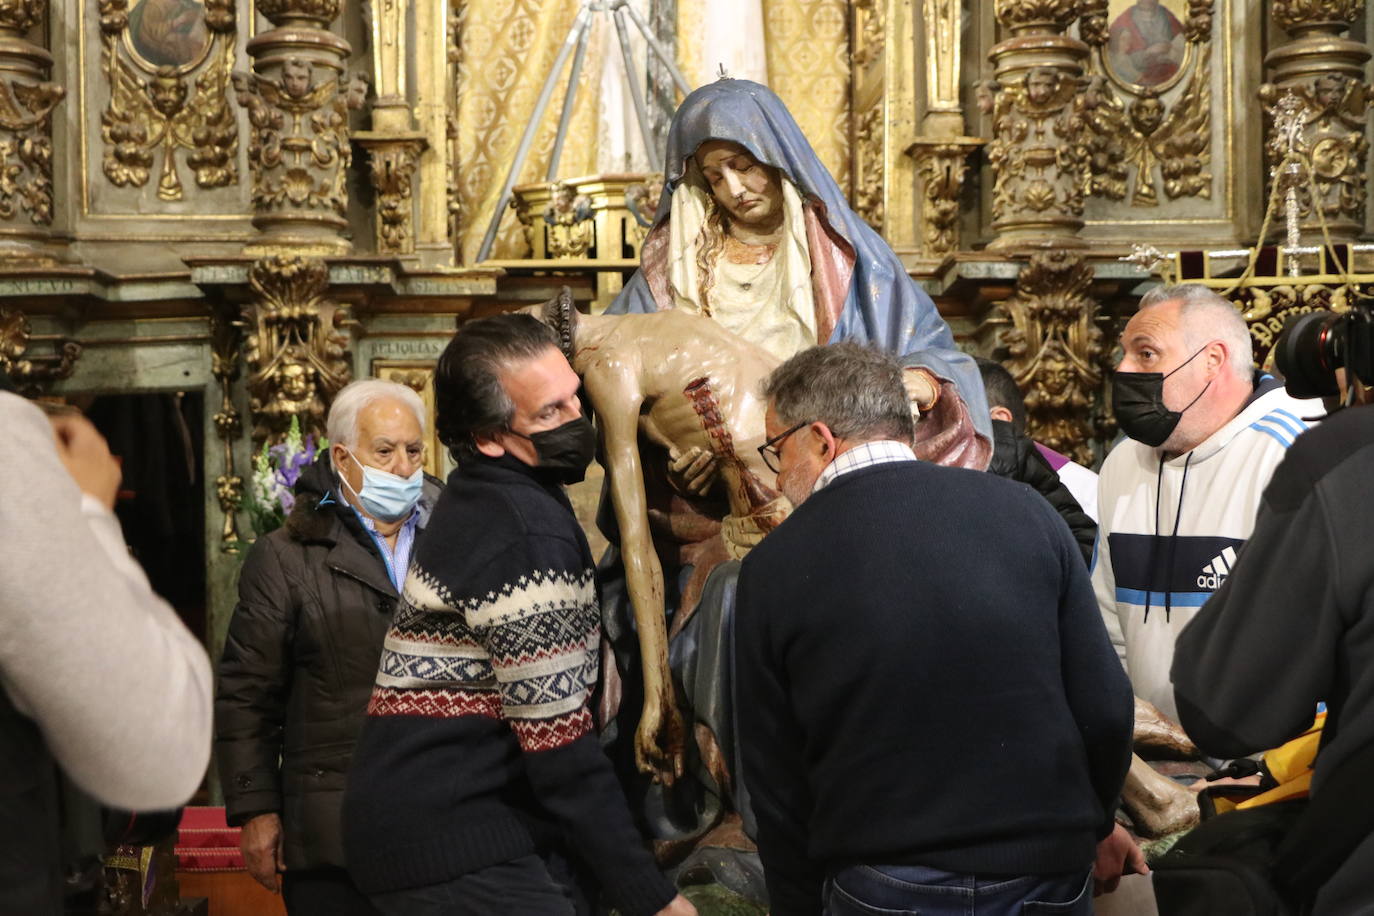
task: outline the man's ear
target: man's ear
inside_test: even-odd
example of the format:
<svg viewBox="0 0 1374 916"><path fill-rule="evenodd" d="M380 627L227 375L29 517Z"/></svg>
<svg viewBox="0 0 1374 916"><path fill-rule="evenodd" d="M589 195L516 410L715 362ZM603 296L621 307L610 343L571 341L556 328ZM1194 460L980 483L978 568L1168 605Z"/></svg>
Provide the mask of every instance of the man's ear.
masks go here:
<svg viewBox="0 0 1374 916"><path fill-rule="evenodd" d="M499 458L506 454L506 450L495 437L490 437L477 434L473 434L474 443L479 452L485 456L491 458Z"/></svg>
<svg viewBox="0 0 1374 916"><path fill-rule="evenodd" d="M838 448L836 438L826 424L817 421L808 426L808 432L814 434L819 441L818 452L823 461L828 463L834 460L837 455Z"/></svg>
<svg viewBox="0 0 1374 916"><path fill-rule="evenodd" d="M1218 340L1209 345L1206 356L1207 362L1207 370L1209 374L1214 373L1218 374L1224 369L1230 358L1229 345L1224 341Z"/></svg>
<svg viewBox="0 0 1374 916"><path fill-rule="evenodd" d="M1013 416L1010 410L1003 406L995 406L990 408L990 419L995 420L1009 422L1013 422Z"/></svg>

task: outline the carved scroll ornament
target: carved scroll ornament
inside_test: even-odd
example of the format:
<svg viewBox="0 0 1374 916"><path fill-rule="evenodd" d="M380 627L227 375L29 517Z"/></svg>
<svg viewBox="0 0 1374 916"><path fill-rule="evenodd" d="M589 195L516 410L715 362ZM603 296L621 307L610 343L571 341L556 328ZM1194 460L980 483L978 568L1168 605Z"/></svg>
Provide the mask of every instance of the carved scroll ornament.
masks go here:
<svg viewBox="0 0 1374 916"><path fill-rule="evenodd" d="M981 140L966 138L954 138L947 140L918 140L906 151L916 160L916 174L920 183L922 200L921 217L924 253L931 256L941 256L957 250L959 246L958 224L962 189L969 167L967 156L983 144Z"/></svg>
<svg viewBox="0 0 1374 916"><path fill-rule="evenodd" d="M211 325L212 374L220 388L220 406L212 418L223 449L224 472L215 478L216 496L224 519L221 531L221 550L229 551L237 549L240 539L237 527L237 512L242 503L244 480L235 470L234 442L242 433L242 417L232 399L233 384L240 374L240 345L242 338L241 323L230 307L221 305L213 313Z"/></svg>
<svg viewBox="0 0 1374 916"><path fill-rule="evenodd" d="M1338 24L1343 26L1356 20L1365 7L1364 0L1274 0L1273 7L1274 19L1280 27L1290 32L1297 28L1317 25Z"/></svg>
<svg viewBox="0 0 1374 916"><path fill-rule="evenodd" d="M376 227L377 251L387 254L408 254L414 251L413 201L413 182L421 154L428 144L423 137L394 137L371 132L353 134L355 139L368 151L371 183L376 195L377 222Z"/></svg>
<svg viewBox="0 0 1374 916"><path fill-rule="evenodd" d="M1006 363L1025 395L1029 436L1085 465L1092 463L1091 441L1094 433L1090 418L1095 396L1102 386L1102 334L1096 323L1096 302L1088 293L1094 273L1081 254L1060 249L1035 254L1018 275L1015 293L1002 306L1011 323L999 342L1009 350Z"/></svg>
<svg viewBox="0 0 1374 916"><path fill-rule="evenodd" d="M102 38L102 67L110 89L110 99L101 117L101 132L105 147L102 168L109 182L119 187L144 187L160 151L162 160L157 186L158 198L167 201L183 200L184 190L177 163L178 153L183 153L199 187L209 190L237 183L237 124L227 100L235 51L235 13L233 0L204 0L203 24L196 22L175 33L183 39L175 43L167 39L168 32L149 19L156 15L172 16L146 0L131 15L128 0L98 0ZM196 15L182 9L178 16Z"/></svg>
<svg viewBox="0 0 1374 916"><path fill-rule="evenodd" d="M53 339L54 353L41 355L28 352L34 338L29 321L22 311L0 307L0 367L18 387L24 390L32 390L44 383L70 377L83 348L76 341L58 338Z"/></svg>
<svg viewBox="0 0 1374 916"><path fill-rule="evenodd" d="M256 297L247 311L246 363L250 373L248 380L254 441L278 441L285 436L293 417L299 418L302 432L324 433L328 402L351 378L346 337L336 329L344 317L344 307L328 298L328 268L322 260L292 256L275 256L256 261L249 270L249 283Z"/></svg>
<svg viewBox="0 0 1374 916"><path fill-rule="evenodd" d="M1197 197L1209 200L1212 192L1211 155L1211 37L1213 9L1211 0L1188 0L1188 18L1180 23L1165 6L1152 7L1159 21L1152 26L1170 38L1157 44L1167 46L1168 51L1140 47L1139 26L1128 19L1144 13L1131 6L1109 24L1107 0L1085 0L1080 21L1080 36L1092 48L1093 100L1086 122L1092 133L1091 193L1113 200L1128 200L1134 206L1157 206L1160 183L1167 198ZM1165 102L1164 94L1185 79L1187 84L1172 102Z"/></svg>

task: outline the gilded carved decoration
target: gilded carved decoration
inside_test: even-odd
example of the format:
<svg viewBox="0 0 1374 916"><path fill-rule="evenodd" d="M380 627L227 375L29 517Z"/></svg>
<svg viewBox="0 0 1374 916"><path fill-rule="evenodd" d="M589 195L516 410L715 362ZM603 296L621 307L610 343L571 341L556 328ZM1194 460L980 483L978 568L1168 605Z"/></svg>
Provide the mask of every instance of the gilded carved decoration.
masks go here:
<svg viewBox="0 0 1374 916"><path fill-rule="evenodd" d="M1072 238L1082 226L1084 193L1089 183L1090 149L1087 142L1086 124L1090 102L1080 74L1072 67L1037 66L1006 81L994 80L980 85L980 107L992 116L994 136L985 149L994 177L992 204L993 228L999 231L998 247L1059 237L1059 244L1073 244Z"/></svg>
<svg viewBox="0 0 1374 916"><path fill-rule="evenodd" d="M997 0L995 11L998 21L1016 35L1038 32L1062 32L1079 14L1079 0Z"/></svg>
<svg viewBox="0 0 1374 916"><path fill-rule="evenodd" d="M411 254L416 247L413 220L413 183L420 157L427 144L422 137L405 138L382 136L370 133L353 135L368 150L371 182L376 195L376 239L378 252L385 254Z"/></svg>
<svg viewBox="0 0 1374 916"><path fill-rule="evenodd" d="M207 190L237 183L237 123L227 100L235 51L236 19L233 0L205 0L202 31L189 30L181 42L155 41L147 35L162 33L147 21L151 14L140 5L139 29L133 29L128 0L99 0L102 48L101 64L111 95L101 117L101 133L105 145L102 168L107 180L119 187L144 187L160 152L162 161L157 183L158 199L177 202L186 196L176 160L182 152L198 186Z"/></svg>
<svg viewBox="0 0 1374 916"><path fill-rule="evenodd" d="M53 59L47 51L27 41L23 35L45 19L47 12L47 0L8 0L0 4L0 70L5 74L0 80L0 220L11 223L26 220L31 226L46 227L52 223L53 207L51 116L54 108L65 96L65 88L47 80ZM8 234L41 238L48 234L42 230L20 229ZM26 258L30 253L21 250L17 256ZM34 251L32 256L41 257L41 253Z"/></svg>
<svg viewBox="0 0 1374 916"><path fill-rule="evenodd" d="M82 353L82 346L75 341L62 338L42 338L46 342L52 342L54 352L40 355L29 352L30 344L39 339L33 335L29 321L22 311L0 307L0 367L21 390L33 390L45 383L70 377L76 361Z"/></svg>
<svg viewBox="0 0 1374 916"><path fill-rule="evenodd" d="M853 201L855 210L874 230L882 231L885 219L884 194L884 149L885 125L883 115L883 107L881 103L874 105L855 118L854 139L854 178Z"/></svg>
<svg viewBox="0 0 1374 916"><path fill-rule="evenodd" d="M860 23L852 54L853 66L857 69L865 67L882 56L885 49L886 37L886 13L885 0L854 0L853 7Z"/></svg>
<svg viewBox="0 0 1374 916"><path fill-rule="evenodd" d="M1266 112L1266 157L1273 182L1275 170L1291 150L1311 168L1311 182L1306 174L1295 175L1284 192L1294 199L1296 228L1318 231L1324 224L1334 239L1354 241L1364 229L1368 142L1365 134L1369 101L1374 97L1374 88L1365 82L1364 68L1371 55L1367 46L1342 35L1362 10L1362 3L1336 0L1276 0L1273 7L1274 18L1296 37L1269 52L1265 62L1274 69L1273 80L1260 87L1259 96ZM1287 129L1281 127L1283 107L1290 107Z"/></svg>
<svg viewBox="0 0 1374 916"><path fill-rule="evenodd" d="M1090 68L1093 78L1093 103L1086 121L1092 133L1090 193L1113 200L1128 200L1134 206L1158 206L1160 186L1169 199L1192 197L1210 199L1212 193L1211 154L1211 58L1212 0L1188 0L1187 19L1181 23L1165 6L1155 5L1151 14L1131 6L1109 24L1107 0L1086 0L1079 23L1080 35L1091 49ZM1145 15L1160 17L1155 27L1170 36L1165 51L1141 47L1140 31L1127 18ZM1166 101L1165 94L1182 82L1183 88L1172 101Z"/></svg>
<svg viewBox="0 0 1374 916"><path fill-rule="evenodd" d="M1364 0L1274 0L1273 13L1276 23L1285 30L1292 32L1296 28L1315 25L1336 24L1344 25L1355 21L1364 8Z"/></svg>
<svg viewBox="0 0 1374 916"><path fill-rule="evenodd" d="M1014 294L1002 304L1011 327L1002 332L999 343L1007 348L1009 356L1004 362L1025 395L1029 436L1083 464L1092 464L1091 443L1094 433L1091 418L1095 395L1102 386L1103 334L1096 324L1097 301L1088 293L1094 274L1082 254L1059 249L1035 253L1019 273Z"/></svg>
<svg viewBox="0 0 1374 916"><path fill-rule="evenodd" d="M948 140L917 140L907 151L915 160L921 199L921 216L923 255L937 257L953 253L959 246L959 217L961 192L969 169L968 156L984 142L969 138L956 138Z"/></svg>
<svg viewBox="0 0 1374 916"><path fill-rule="evenodd" d="M255 442L282 440L294 416L299 419L302 432L324 433L328 402L351 379L347 337L337 330L345 317L345 307L328 298L328 269L323 260L293 256L271 256L252 264L248 279L255 298L244 314L247 330L245 361L250 373L247 381Z"/></svg>
<svg viewBox="0 0 1374 916"><path fill-rule="evenodd" d="M344 235L347 225L347 182L352 150L348 134L348 109L362 106L368 84L362 76L347 76L344 68L352 47L327 27L340 11L339 0L271 0L256 7L276 28L257 34L245 48L253 62L253 72L232 74L238 103L246 110L250 127L248 155L252 179L253 224L264 232L261 241L248 249L257 253L296 250L307 254L345 252L351 247Z"/></svg>
<svg viewBox="0 0 1374 916"><path fill-rule="evenodd" d="M569 258L584 257L595 240L594 225L592 221L592 200L586 195L577 193L575 187L559 181L552 189L552 200L542 211L542 219L546 227L546 236L549 256L556 258Z"/></svg>
<svg viewBox="0 0 1374 916"><path fill-rule="evenodd" d="M249 144L249 161L253 176L252 199L256 214L255 223L265 228L280 220L300 217L341 228L346 227L347 203L347 171L352 158L347 128L347 109L362 107L367 82L356 76L344 87L338 73L307 58L291 57L282 64L278 76L271 78L255 73L235 73L233 77L239 104L247 110L252 131Z"/></svg>
<svg viewBox="0 0 1374 916"><path fill-rule="evenodd" d="M237 513L242 503L244 483L243 477L235 472L234 443L242 433L242 418L232 399L233 385L240 374L240 346L242 338L241 324L231 308L221 305L212 314L211 333L212 375L220 387L220 406L213 416L213 421L223 449L223 472L215 478L215 492L224 519L221 531L221 549L228 551L236 550L240 541L237 525Z"/></svg>

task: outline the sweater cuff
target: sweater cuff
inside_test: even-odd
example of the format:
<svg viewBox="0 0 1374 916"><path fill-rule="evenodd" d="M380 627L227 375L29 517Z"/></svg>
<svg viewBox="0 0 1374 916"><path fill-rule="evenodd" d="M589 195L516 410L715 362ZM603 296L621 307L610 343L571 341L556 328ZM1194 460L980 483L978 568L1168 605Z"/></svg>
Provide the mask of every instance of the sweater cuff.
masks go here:
<svg viewBox="0 0 1374 916"><path fill-rule="evenodd" d="M617 905L622 916L652 916L668 905L678 894L677 888L655 867L651 866L646 869L625 872L618 876L615 884L606 886L606 892Z"/></svg>

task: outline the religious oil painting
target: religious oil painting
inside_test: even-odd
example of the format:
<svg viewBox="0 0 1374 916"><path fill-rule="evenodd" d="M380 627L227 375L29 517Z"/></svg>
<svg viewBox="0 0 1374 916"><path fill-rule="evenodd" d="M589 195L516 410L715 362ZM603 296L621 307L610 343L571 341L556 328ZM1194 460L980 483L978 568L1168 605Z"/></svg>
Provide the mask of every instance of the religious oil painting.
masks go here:
<svg viewBox="0 0 1374 916"><path fill-rule="evenodd" d="M209 45L210 37L206 24L204 5L200 0L138 0L129 14L128 38L133 51L152 68L165 67L184 69L196 65L203 57Z"/></svg>
<svg viewBox="0 0 1374 916"><path fill-rule="evenodd" d="M1113 0L1109 5L1108 63L1115 74L1123 82L1147 88L1159 86L1169 82L1177 73L1184 59L1186 45L1183 22L1185 15L1184 0Z"/></svg>

